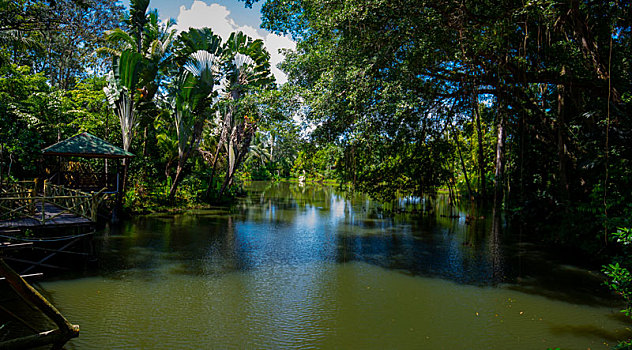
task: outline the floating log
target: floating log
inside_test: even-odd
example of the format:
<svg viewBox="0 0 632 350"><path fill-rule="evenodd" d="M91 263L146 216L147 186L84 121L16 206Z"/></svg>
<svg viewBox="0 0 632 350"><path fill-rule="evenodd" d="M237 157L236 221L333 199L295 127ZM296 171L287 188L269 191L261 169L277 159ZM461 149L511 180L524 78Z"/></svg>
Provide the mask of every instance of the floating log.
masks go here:
<svg viewBox="0 0 632 350"><path fill-rule="evenodd" d="M49 344L53 344L53 348L60 348L69 340L79 336L79 326L71 324L57 309L36 290L21 277L0 258L0 275L4 276L6 280L14 291L29 304L33 305L43 313L57 325L59 329L44 332L3 342L0 343L0 349L21 349L34 347Z"/></svg>

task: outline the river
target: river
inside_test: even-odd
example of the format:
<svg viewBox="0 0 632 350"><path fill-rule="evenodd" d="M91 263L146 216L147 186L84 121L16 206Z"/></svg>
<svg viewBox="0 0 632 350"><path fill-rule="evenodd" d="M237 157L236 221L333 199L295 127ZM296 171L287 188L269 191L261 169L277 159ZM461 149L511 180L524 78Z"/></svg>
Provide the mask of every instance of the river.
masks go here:
<svg viewBox="0 0 632 350"><path fill-rule="evenodd" d="M491 221L480 212L469 222L465 207L450 209L444 199L400 202L409 212L385 216L378 204L360 195L345 196L333 187L275 183L254 183L249 186L249 195L230 208L216 208L179 214L140 217L115 228L105 228L97 240L98 262L87 274L41 284L47 297L74 323L81 325L81 335L65 346L70 349L199 349L214 348L459 349L605 349L632 335L630 323L618 312L619 306L603 287L599 273L573 264L561 256L529 242L527 233L493 235Z"/></svg>

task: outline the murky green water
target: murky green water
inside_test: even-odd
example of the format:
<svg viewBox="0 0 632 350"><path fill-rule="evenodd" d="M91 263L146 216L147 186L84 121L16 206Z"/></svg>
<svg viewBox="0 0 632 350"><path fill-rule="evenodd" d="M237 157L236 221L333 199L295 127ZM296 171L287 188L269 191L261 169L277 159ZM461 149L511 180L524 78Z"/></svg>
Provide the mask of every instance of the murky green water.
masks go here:
<svg viewBox="0 0 632 350"><path fill-rule="evenodd" d="M413 203L415 210L434 209L434 214L382 216L374 203L358 196L347 200L329 188L282 184L252 184L251 195L234 208L200 211L192 214L143 218L104 233L97 272L93 276L42 284L50 298L73 323L81 324L81 334L67 348L89 349L318 348L357 349L544 349L555 346L565 349L602 349L615 344L617 340L632 336L629 323L617 313L619 306L608 301L597 274L568 264L519 238L499 242L491 233L491 224L483 219L466 224L464 211L459 218L448 218L449 208L441 201Z"/></svg>

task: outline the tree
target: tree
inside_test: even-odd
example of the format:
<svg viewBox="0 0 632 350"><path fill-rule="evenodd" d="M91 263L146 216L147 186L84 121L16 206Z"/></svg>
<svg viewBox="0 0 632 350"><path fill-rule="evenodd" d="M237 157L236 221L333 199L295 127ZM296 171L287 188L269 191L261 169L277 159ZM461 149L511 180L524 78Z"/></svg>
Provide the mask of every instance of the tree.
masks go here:
<svg viewBox="0 0 632 350"><path fill-rule="evenodd" d="M175 176L170 189L169 198L173 200L182 177L182 172L189 157L199 144L205 119L210 112L211 103L215 94L214 87L218 83L219 69L217 65L217 55L219 47L213 47L212 51L204 50L198 50L190 55L187 62L172 85L170 94L171 100L172 115L175 127L178 149L178 161ZM197 31L195 28L189 31Z"/></svg>
<svg viewBox="0 0 632 350"><path fill-rule="evenodd" d="M13 63L31 66L35 72L43 72L48 78L51 84L64 90L72 88L75 83L96 71L103 71L107 66L107 62L93 54L96 48L104 44L103 30L117 25L123 8L115 2L104 0L91 0L33 1L16 0L4 1L0 7L1 16L0 25L0 37L13 37L12 44L3 45L0 38L0 45L6 47L6 52L11 54Z"/></svg>
<svg viewBox="0 0 632 350"><path fill-rule="evenodd" d="M245 96L260 89L270 87L274 80L270 72L269 55L263 45L263 40L253 40L244 34L240 32L231 34L229 38L222 46L220 63L223 85L220 93L221 99L215 109L220 115L219 139L213 157L209 157L211 164L211 176L207 193L212 192L214 173L219 153L223 147L227 154L227 167L224 180L220 189L218 197L221 197L224 192L232 183L236 172L248 152L251 140L256 130L257 117L258 113L249 100L244 100ZM251 110L250 114L243 113L247 110Z"/></svg>
<svg viewBox="0 0 632 350"><path fill-rule="evenodd" d="M307 116L316 127L312 139L324 144L338 142L344 149L341 171L342 178L377 196L402 192L412 193L428 186L449 186L455 176L465 177L467 164L455 167L449 162L458 158L459 148L448 147L447 135L462 134L464 125L475 123L479 150L488 152L478 156L479 196L483 196L487 179L494 181L494 202L499 206L519 208L525 222L544 213L550 222L566 223L567 227L557 232L578 232L593 237L595 229L627 215L628 209L612 196L630 186L627 168L621 166L632 156L621 146L630 141L627 132L632 126L626 117L631 107L623 96L630 93L630 63L631 5L623 2L553 1L495 3L475 1L392 2L347 0L336 2L268 0L263 4L263 26L278 33L291 33L298 42L296 52L289 54L283 65L293 86L301 89ZM429 154L448 157L436 159L421 174L409 171ZM495 149L490 152L483 140L494 134ZM482 123L481 109L489 114L486 123ZM589 218L585 212L602 213Z"/></svg>
<svg viewBox="0 0 632 350"><path fill-rule="evenodd" d="M129 33L119 28L107 32L108 40L117 46L124 48L120 51L109 47L103 47L98 51L112 55L113 60L112 71L108 79L109 85L105 89L108 99L120 121L123 144L123 149L129 151L134 133L139 123L139 117L143 111L151 110L153 106L152 101L159 87L159 73L161 69L165 69L168 63L167 57L175 32L170 26L170 21L165 27L159 27L157 11L146 13L150 0L132 0L130 4L130 13L126 22ZM126 158L124 164L122 190L126 189L129 164Z"/></svg>

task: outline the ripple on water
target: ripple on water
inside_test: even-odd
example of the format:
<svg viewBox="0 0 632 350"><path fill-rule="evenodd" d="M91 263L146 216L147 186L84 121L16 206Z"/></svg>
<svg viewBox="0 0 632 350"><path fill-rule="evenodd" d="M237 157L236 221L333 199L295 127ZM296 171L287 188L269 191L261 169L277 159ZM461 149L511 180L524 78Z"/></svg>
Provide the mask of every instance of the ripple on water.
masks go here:
<svg viewBox="0 0 632 350"><path fill-rule="evenodd" d="M375 203L359 196L347 200L329 188L265 184L234 208L135 220L102 236L99 277L43 283L53 302L74 322L81 325L81 336L70 343L69 348L144 348L148 349L255 348L434 349L514 349L579 348L606 349L607 345L631 335L628 320L617 317L617 309L594 297L598 279L583 269L557 264L551 255L539 251L537 245L521 243L500 243L489 233L490 223L480 219L468 226L461 221L428 214L422 217L397 216L393 219L381 214ZM453 211L438 199L423 203L439 213Z"/></svg>
<svg viewBox="0 0 632 350"><path fill-rule="evenodd" d="M493 348L532 349L536 347L588 348L605 348L604 341L610 342L632 335L624 322L610 316L617 311L610 308L575 305L501 288L466 286L439 279L415 277L363 263L322 263L293 266L279 266L218 276L203 276L172 274L168 269L157 270L162 277L148 280L129 273L127 280L92 278L45 283L44 287L50 292L55 303L69 319L81 325L82 335L71 343L78 348L150 348L155 349L215 347L220 348L421 348Z"/></svg>

